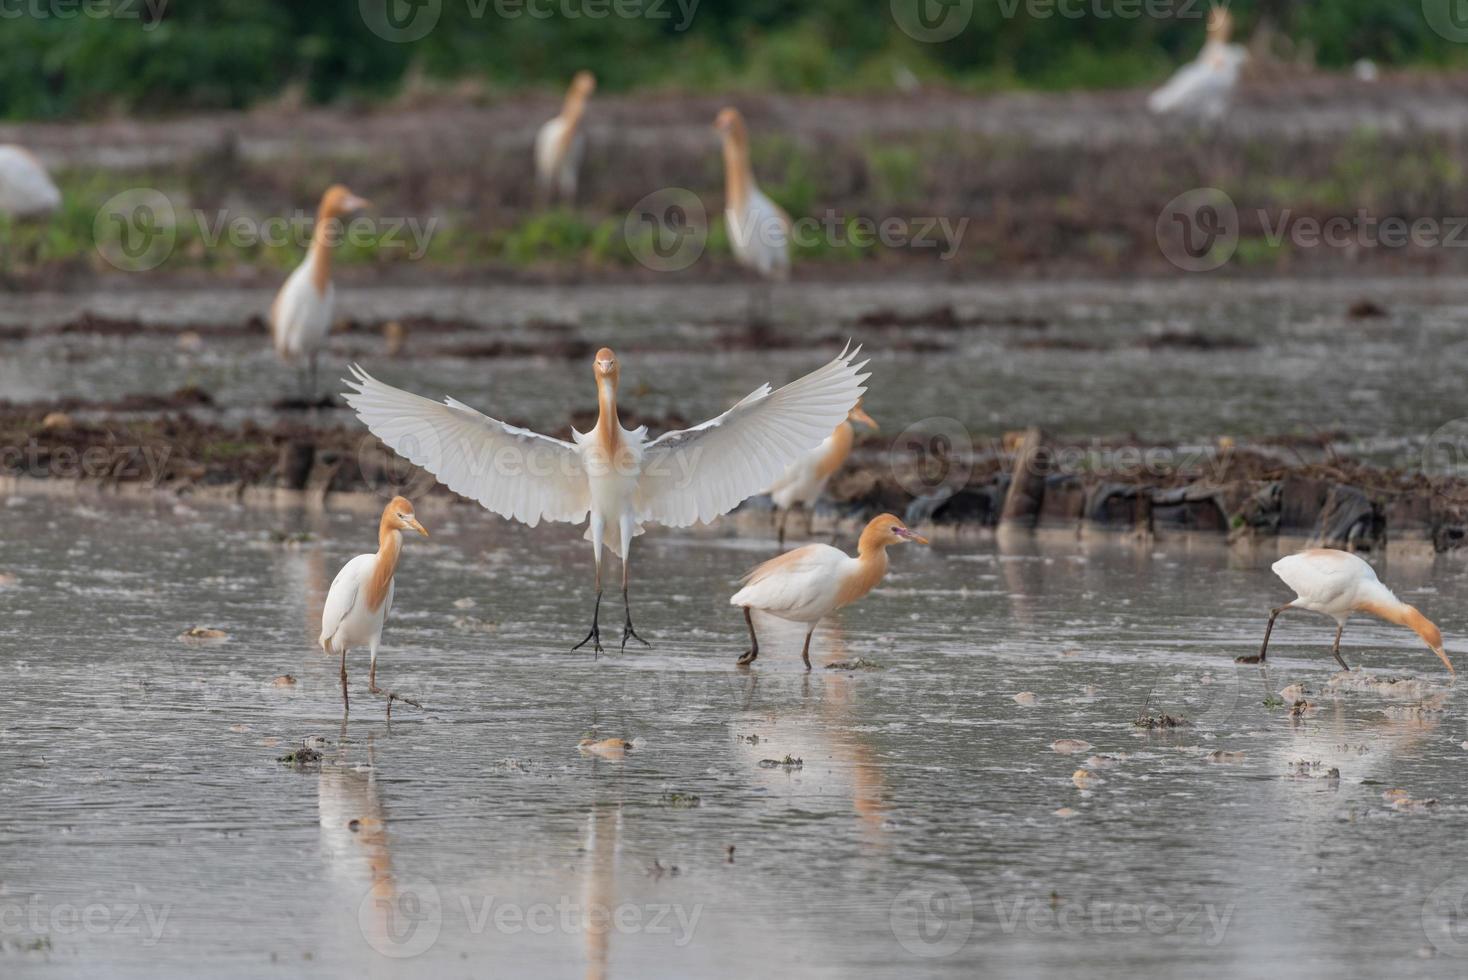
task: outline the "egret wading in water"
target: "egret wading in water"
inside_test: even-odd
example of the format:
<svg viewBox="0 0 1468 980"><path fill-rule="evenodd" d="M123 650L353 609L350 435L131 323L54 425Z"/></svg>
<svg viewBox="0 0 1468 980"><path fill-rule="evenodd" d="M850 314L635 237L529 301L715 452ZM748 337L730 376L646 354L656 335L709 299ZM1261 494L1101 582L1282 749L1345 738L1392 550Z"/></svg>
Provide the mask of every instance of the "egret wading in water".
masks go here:
<svg viewBox="0 0 1468 980"><path fill-rule="evenodd" d="M331 278L332 255L334 247L342 237L342 219L370 206L369 202L355 195L343 185L334 185L326 191L320 203L312 238L306 258L285 281L271 306L270 319L274 348L281 359L289 364L306 358L311 395L315 394L318 355L325 345L333 320L335 291Z"/></svg>
<svg viewBox="0 0 1468 980"><path fill-rule="evenodd" d="M854 443L855 434L852 422L859 422L877 431L879 425L866 413L859 402L848 415L819 446L790 466L782 477L767 490L780 513L778 528L778 543L784 545L786 522L791 508L802 506L807 512L807 537L811 533L814 517L813 508L832 477L848 459Z"/></svg>
<svg viewBox="0 0 1468 980"><path fill-rule="evenodd" d="M44 166L36 156L23 147L12 144L0 144L0 213L15 218L30 218L43 217L55 211L61 205L61 194Z"/></svg>
<svg viewBox="0 0 1468 980"><path fill-rule="evenodd" d="M929 541L908 529L900 519L885 513L871 520L860 535L856 559L827 544L811 544L791 551L757 566L745 576L743 587L729 599L731 605L742 607L750 636L750 648L736 661L740 666L752 663L760 653L751 612L756 609L784 620L808 625L802 653L806 668L810 670L809 647L814 632L821 619L867 595L882 580L888 568L887 547L909 541L926 545Z"/></svg>
<svg viewBox="0 0 1468 980"><path fill-rule="evenodd" d="M750 317L755 323L769 320L771 301L769 282L788 280L790 269L790 243L792 224L790 216L760 190L755 180L750 160L749 139L744 119L737 109L730 107L719 111L714 127L721 136L726 180L726 220L730 244L737 261L766 281L751 294Z"/></svg>
<svg viewBox="0 0 1468 980"><path fill-rule="evenodd" d="M1296 599L1271 611L1263 643L1258 655L1236 658L1239 663L1265 663L1269 639L1276 619L1284 612L1297 609L1319 613L1334 618L1339 625L1331 652L1344 670L1350 669L1338 651L1346 621L1354 612L1370 615L1413 629L1451 672L1456 673L1443 647L1440 630L1415 608L1399 600L1378 578L1373 568L1356 555L1334 549L1311 549L1279 559L1271 568L1297 595Z"/></svg>
<svg viewBox="0 0 1468 980"><path fill-rule="evenodd" d="M535 139L535 163L537 196L543 204L557 196L569 204L576 197L580 169L585 153L585 137L581 127L587 103L596 88L595 78L590 71L580 71L574 76L560 113L542 125Z"/></svg>
<svg viewBox="0 0 1468 980"><path fill-rule="evenodd" d="M1148 105L1153 114L1185 116L1206 123L1216 122L1226 114L1248 53L1242 46L1228 43L1232 30L1232 16L1226 7L1215 5L1210 13L1207 26L1207 41L1196 59L1180 68L1165 85L1149 96Z"/></svg>
<svg viewBox="0 0 1468 980"><path fill-rule="evenodd" d="M542 520L578 524L587 519L595 567L596 602L590 632L573 649L589 644L600 654L599 611L603 592L602 555L604 545L621 558L624 606L623 651L630 637L647 644L633 629L629 595L629 545L648 522L679 528L712 521L767 486L798 458L818 445L849 412L864 392L864 363L852 364L860 350L845 350L827 365L775 391L764 384L725 413L698 426L648 439L646 427L628 431L619 422L617 397L621 365L612 350L603 347L592 364L599 409L596 426L566 442L492 419L449 397L442 404L384 384L356 367L345 399L368 428L389 447L432 474L451 489L502 516L534 527Z"/></svg>
<svg viewBox="0 0 1468 980"><path fill-rule="evenodd" d="M346 661L347 649L367 645L370 651L369 691L387 696L389 715L394 698L421 707L416 701L376 687L375 666L383 628L392 605L395 588L394 578L402 547L402 531L414 530L426 537L429 533L415 517L413 504L399 495L389 502L381 515L378 532L379 547L377 553L359 555L343 566L331 585L324 606L319 644L327 654L339 653L341 657L341 682L344 707L349 708Z"/></svg>

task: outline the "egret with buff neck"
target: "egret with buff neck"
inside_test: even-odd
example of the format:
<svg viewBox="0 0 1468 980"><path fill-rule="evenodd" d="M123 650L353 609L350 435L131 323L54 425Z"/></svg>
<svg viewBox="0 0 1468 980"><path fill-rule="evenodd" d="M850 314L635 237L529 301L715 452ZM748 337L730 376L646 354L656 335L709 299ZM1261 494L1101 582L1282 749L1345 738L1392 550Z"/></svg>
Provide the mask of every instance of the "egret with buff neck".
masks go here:
<svg viewBox="0 0 1468 980"><path fill-rule="evenodd" d="M870 521L860 536L856 559L827 544L809 544L763 563L747 574L742 588L730 598L731 605L742 607L750 636L750 648L736 661L739 665L751 664L759 655L759 644L751 613L756 609L784 620L808 625L802 655L806 668L810 669L809 649L813 633L821 619L867 595L882 580L888 568L887 548L907 541L927 545L927 539L911 531L899 518L885 513Z"/></svg>
<svg viewBox="0 0 1468 980"><path fill-rule="evenodd" d="M1311 549L1280 559L1271 568L1297 595L1296 599L1271 611L1263 643L1258 655L1236 658L1239 663L1265 663L1269 639L1276 619L1284 612L1297 609L1320 613L1336 620L1339 625L1331 652L1344 670L1350 669L1338 651L1346 620L1354 613L1364 613L1407 627L1417 633L1451 673L1456 673L1443 647L1440 630L1414 607L1400 601L1378 578L1373 568L1359 556L1333 549Z"/></svg>
<svg viewBox="0 0 1468 980"><path fill-rule="evenodd" d="M342 219L370 206L368 201L355 195L346 186L334 185L326 191L319 205L317 219L306 259L291 274L278 292L269 313L274 348L281 359L292 363L304 356L307 360L311 394L315 394L317 359L332 326L335 294L331 273L333 248L342 237Z"/></svg>
<svg viewBox="0 0 1468 980"><path fill-rule="evenodd" d="M575 75L567 93L560 113L542 125L535 139L535 162L537 195L543 203L558 195L566 203L575 199L581 165L585 151L585 137L581 127L587 103L597 86L592 72L580 71Z"/></svg>
<svg viewBox="0 0 1468 980"><path fill-rule="evenodd" d="M399 495L389 502L381 515L378 532L379 547L377 553L359 555L346 564L333 581L324 604L319 644L327 654L339 653L341 657L340 677L344 707L349 708L346 661L347 649L368 645L370 652L369 690L373 693L387 695L389 714L394 698L419 706L416 701L378 688L375 679L375 666L382 632L392 605L395 588L394 579L402 548L402 530L414 530L426 537L429 533L416 518L413 505Z"/></svg>
<svg viewBox="0 0 1468 980"><path fill-rule="evenodd" d="M449 397L441 404L384 384L356 367L344 400L383 443L434 475L449 488L500 515L534 527L542 520L578 524L589 517L586 538L591 542L595 568L596 600L590 632L573 650L589 644L600 654L599 611L602 595L602 554L604 545L621 558L624 613L622 647L637 637L629 611L629 545L648 522L677 528L710 522L769 485L796 459L815 448L848 413L864 392L865 362L853 364L860 351L848 349L821 368L775 391L765 384L723 414L700 425L649 439L645 427L627 431L619 422L617 398L621 364L612 350L602 347L591 364L599 408L596 426L566 442L501 422Z"/></svg>
<svg viewBox="0 0 1468 980"><path fill-rule="evenodd" d="M749 139L745 121L737 109L730 107L719 111L714 127L721 136L726 180L726 219L731 247L738 262L767 281L788 279L790 270L790 242L792 223L789 215L762 192L755 181L750 160ZM769 286L764 286L762 292L751 296L751 318L757 320L768 319L770 301ZM761 301L764 309L758 310Z"/></svg>
<svg viewBox="0 0 1468 980"><path fill-rule="evenodd" d="M1228 43L1232 28L1232 16L1226 6L1214 5L1208 20L1206 43L1196 59L1178 70L1166 84L1149 97L1149 109L1156 114L1174 114L1191 117L1206 123L1217 122L1226 112L1248 54L1243 47Z"/></svg>

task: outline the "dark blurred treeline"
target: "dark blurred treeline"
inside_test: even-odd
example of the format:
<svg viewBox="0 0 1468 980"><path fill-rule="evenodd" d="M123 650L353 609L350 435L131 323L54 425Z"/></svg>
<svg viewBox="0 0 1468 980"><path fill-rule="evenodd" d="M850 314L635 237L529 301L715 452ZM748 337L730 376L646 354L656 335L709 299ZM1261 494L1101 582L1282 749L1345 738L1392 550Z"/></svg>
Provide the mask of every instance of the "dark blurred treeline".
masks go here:
<svg viewBox="0 0 1468 980"><path fill-rule="evenodd" d="M561 85L576 68L592 68L604 89L658 88L671 90L754 89L795 92L890 89L896 85L935 84L968 89L1097 87L1142 84L1159 78L1199 47L1208 0L704 0L0 0L0 116L36 119L244 107L294 91L314 102L381 99L400 91L406 79L448 82L470 78L490 89ZM1297 54L1330 69L1367 57L1383 66L1468 64L1468 46L1449 37L1468 37L1468 21L1457 31L1452 0L1409 0L1233 0L1242 35L1264 23ZM937 40L915 38L935 24L963 24L955 36ZM403 42L382 35L410 37L431 22L424 36Z"/></svg>

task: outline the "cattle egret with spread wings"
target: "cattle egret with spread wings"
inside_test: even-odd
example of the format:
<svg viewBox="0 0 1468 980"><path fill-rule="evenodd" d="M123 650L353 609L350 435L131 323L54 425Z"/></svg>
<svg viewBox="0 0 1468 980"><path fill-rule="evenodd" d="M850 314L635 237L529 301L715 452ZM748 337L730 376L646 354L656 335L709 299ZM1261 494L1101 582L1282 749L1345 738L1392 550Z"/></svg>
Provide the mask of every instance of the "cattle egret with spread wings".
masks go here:
<svg viewBox="0 0 1468 980"><path fill-rule="evenodd" d="M345 399L370 430L389 447L431 473L451 489L502 516L534 526L543 520L577 524L590 518L586 537L592 544L597 595L591 630L573 650L590 643L600 653L599 611L602 595L602 547L621 557L625 617L621 649L631 637L646 644L633 628L628 595L630 544L648 522L677 528L710 522L768 486L792 463L816 447L849 412L863 394L866 362L853 363L860 349L846 350L823 367L777 390L763 385L720 416L695 427L649 439L645 427L627 431L619 421L617 399L621 365L612 350L602 348L592 363L599 408L596 426L566 442L495 420L450 397L439 403L384 384L356 367Z"/></svg>

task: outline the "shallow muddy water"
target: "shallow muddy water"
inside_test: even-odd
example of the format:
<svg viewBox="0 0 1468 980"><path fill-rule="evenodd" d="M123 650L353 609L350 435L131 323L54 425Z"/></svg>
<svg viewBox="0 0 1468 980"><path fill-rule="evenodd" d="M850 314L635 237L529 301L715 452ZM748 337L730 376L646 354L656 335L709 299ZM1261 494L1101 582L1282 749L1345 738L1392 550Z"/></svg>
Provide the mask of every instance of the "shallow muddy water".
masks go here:
<svg viewBox="0 0 1468 980"><path fill-rule="evenodd" d="M322 388L332 390L352 359L389 381L435 397L448 392L493 415L551 428L563 426L572 410L594 408L584 362L535 356L467 358L451 355L466 344L502 341L534 347L569 340L621 348L627 404L642 413L700 419L719 412L762 382L787 380L825 360L845 336L867 343L875 371L867 407L892 433L935 416L955 418L980 442L1032 424L1070 438L1130 436L1162 442L1344 433L1340 450L1386 462L1415 463L1431 432L1468 414L1468 398L1455 371L1434 368L1468 359L1468 287L1429 282L1192 282L1172 284L850 285L790 284L774 299L781 335L812 342L794 351L738 347L748 294L745 286L383 289L343 285L340 314L367 322L423 314L478 325L455 333L409 334L405 356L389 357L381 337L366 333L335 336L322 364ZM171 334L130 337L40 336L0 342L0 396L21 402L70 395L99 400L196 384L212 394L226 418L271 418L270 403L301 391L297 375L276 363L263 334L207 339L199 350L183 351ZM17 296L0 315L0 324L40 327L72 319L83 311L166 324L236 325L267 309L268 291L123 291L92 294ZM916 327L894 332L855 325L860 316L884 309L909 314L947 305L968 325L958 329ZM1387 316L1351 320L1346 311L1365 296L1384 306ZM937 350L893 350L893 337L926 342ZM1204 338L1214 349L1177 347L1178 336ZM322 423L349 421L345 411L316 414Z"/></svg>
<svg viewBox="0 0 1468 980"><path fill-rule="evenodd" d="M735 669L744 627L725 600L741 570L774 551L773 539L649 530L634 554L634 612L653 649L569 654L590 613L589 556L577 530L514 527L464 505L423 508L432 539L408 541L378 680L426 706L396 706L391 723L366 689L366 655L351 657L352 713L344 725L334 662L312 648L320 601L336 568L372 542L373 516L39 497L0 501L0 662L7 697L0 732L0 969L6 977L519 976L571 977L802 976L1462 976L1468 872L1455 857L1465 830L1468 717L1435 658L1408 633L1380 623L1352 624L1343 651L1370 676L1333 680L1330 623L1302 617L1277 626L1268 671L1231 663L1257 646L1267 609L1283 597L1267 566L1273 555L1114 540L1055 544L987 538L897 552L885 585L817 635L810 674L800 669L797 634L769 627L755 667ZM1384 567L1386 580L1440 623L1457 663L1468 665L1462 565L1446 560ZM578 753L582 737L636 739L621 761ZM1151 734L1132 725L1141 713L1184 715L1194 726ZM1297 683L1315 708L1298 718L1272 695ZM192 625L225 629L227 642L194 646L176 638ZM276 760L306 740L323 758L299 768ZM1092 744L1071 755L1051 748L1065 738ZM616 636L617 602L607 603L608 637ZM881 669L826 669L858 658Z"/></svg>

